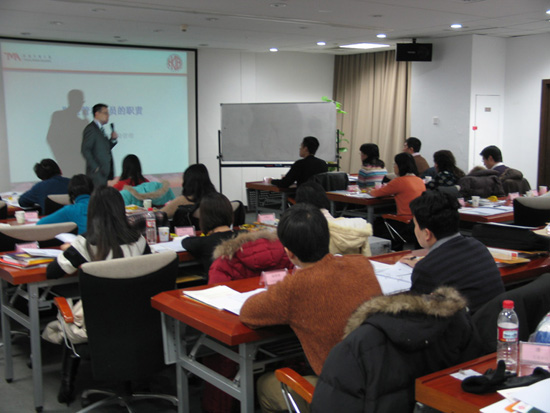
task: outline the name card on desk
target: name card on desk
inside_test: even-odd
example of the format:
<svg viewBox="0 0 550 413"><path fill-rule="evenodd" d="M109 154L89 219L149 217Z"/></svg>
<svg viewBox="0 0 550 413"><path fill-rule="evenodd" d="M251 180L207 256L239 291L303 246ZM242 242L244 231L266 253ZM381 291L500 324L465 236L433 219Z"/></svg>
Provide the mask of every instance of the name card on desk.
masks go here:
<svg viewBox="0 0 550 413"><path fill-rule="evenodd" d="M288 273L287 269L282 269L280 270L264 271L261 273L260 284L261 285L271 286L281 281L285 278Z"/></svg>
<svg viewBox="0 0 550 413"><path fill-rule="evenodd" d="M175 231L177 236L179 237L186 236L196 236L194 227L190 226L185 226L187 227L175 227Z"/></svg>
<svg viewBox="0 0 550 413"><path fill-rule="evenodd" d="M276 222L276 217L274 213L270 213L272 214L258 214L257 218L257 222L261 223L272 224L275 222Z"/></svg>
<svg viewBox="0 0 550 413"><path fill-rule="evenodd" d="M530 342L520 342L519 355L519 376L531 375L536 367L541 367L547 370L550 370L550 344Z"/></svg>
<svg viewBox="0 0 550 413"><path fill-rule="evenodd" d="M25 212L25 221L28 222L38 222L39 218L38 213L37 211L28 211L30 212Z"/></svg>
<svg viewBox="0 0 550 413"><path fill-rule="evenodd" d="M38 242L34 241L36 242L31 242L15 244L15 252L25 252L24 249L30 249L28 248L34 249L38 249L39 247Z"/></svg>

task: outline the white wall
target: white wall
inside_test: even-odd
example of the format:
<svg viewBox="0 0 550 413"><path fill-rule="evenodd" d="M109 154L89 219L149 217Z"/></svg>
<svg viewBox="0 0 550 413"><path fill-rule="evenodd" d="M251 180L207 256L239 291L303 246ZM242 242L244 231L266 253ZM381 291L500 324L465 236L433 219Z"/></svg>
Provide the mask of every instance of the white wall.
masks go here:
<svg viewBox="0 0 550 413"><path fill-rule="evenodd" d="M218 153L218 131L221 126L220 104L225 103L285 102L308 102L321 101L322 96L332 96L333 83L334 55L283 52L275 53L247 53L223 50L199 50L198 55L198 107L199 161L208 167L212 180L219 190L218 162L216 157ZM222 168L222 192L231 199L241 199L246 205L246 195L244 183L248 181L260 180L265 176L279 176L287 170L279 168ZM297 160L298 158L298 143L304 137L296 136Z"/></svg>
<svg viewBox="0 0 550 413"><path fill-rule="evenodd" d="M419 138L422 142L421 154L433 165L433 153L438 150L445 149L451 150L455 156L459 167L467 170L468 158L470 110L470 93L472 78L472 36L461 36L433 41L433 55L432 62L413 62L411 86L411 135ZM438 117L439 124L434 125L433 117Z"/></svg>
<svg viewBox="0 0 550 413"><path fill-rule="evenodd" d="M506 84L505 89L506 97L504 105L504 123L503 150L504 163L522 171L533 188L537 184L538 160L542 83L542 79L550 79L550 34L515 38L507 40L506 61ZM542 185L550 184L550 182L541 182Z"/></svg>

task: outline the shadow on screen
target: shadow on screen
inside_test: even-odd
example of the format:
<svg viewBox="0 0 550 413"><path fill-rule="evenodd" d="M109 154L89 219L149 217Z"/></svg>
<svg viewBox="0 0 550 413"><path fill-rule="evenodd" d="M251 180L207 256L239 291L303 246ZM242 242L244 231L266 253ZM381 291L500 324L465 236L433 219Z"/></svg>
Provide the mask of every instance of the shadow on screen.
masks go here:
<svg viewBox="0 0 550 413"><path fill-rule="evenodd" d="M85 161L81 154L82 131L89 122L87 110L84 110L80 118L79 115L84 103L84 95L82 90L73 89L68 92L68 108L54 112L51 117L51 121L47 136L47 141L53 153L55 159L63 172L64 176L70 177L76 174L85 173Z"/></svg>

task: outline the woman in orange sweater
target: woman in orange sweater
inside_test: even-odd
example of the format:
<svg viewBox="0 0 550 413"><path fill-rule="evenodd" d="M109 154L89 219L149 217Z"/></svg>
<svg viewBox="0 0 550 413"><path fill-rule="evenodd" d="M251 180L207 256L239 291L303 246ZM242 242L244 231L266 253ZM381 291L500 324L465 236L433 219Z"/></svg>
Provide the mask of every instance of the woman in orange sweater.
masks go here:
<svg viewBox="0 0 550 413"><path fill-rule="evenodd" d="M397 215L408 215L412 217L409 203L414 199L421 195L426 189L424 182L417 176L418 172L412 155L403 152L396 155L394 159L394 172L397 176L386 185L376 189L372 189L368 192L374 197L395 196L395 200L397 207Z"/></svg>
<svg viewBox="0 0 550 413"><path fill-rule="evenodd" d="M396 155L394 159L394 171L397 176L386 185L380 188L370 190L369 193L373 196L377 197L388 196L394 196L397 208L397 214L412 219L412 216L409 204L412 200L420 196L426 189L424 182L418 176L417 168L413 156L404 152ZM392 240L392 249L396 251L402 250L404 245L402 238L397 237L389 232L384 220L382 217L378 217L373 224L373 229L374 235L380 237ZM414 225L411 220L409 223L391 220L391 226L407 241L416 242L414 231Z"/></svg>

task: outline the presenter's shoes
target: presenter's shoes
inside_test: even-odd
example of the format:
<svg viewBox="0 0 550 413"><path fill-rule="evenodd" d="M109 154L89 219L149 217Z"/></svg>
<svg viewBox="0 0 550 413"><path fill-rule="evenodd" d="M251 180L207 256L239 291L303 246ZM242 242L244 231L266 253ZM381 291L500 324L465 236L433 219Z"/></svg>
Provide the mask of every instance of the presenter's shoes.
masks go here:
<svg viewBox="0 0 550 413"><path fill-rule="evenodd" d="M57 399L59 403L66 403L68 407L74 399L74 385L76 376L80 362L80 358L70 351L66 347L65 350L62 368L62 376L61 385L59 390Z"/></svg>

